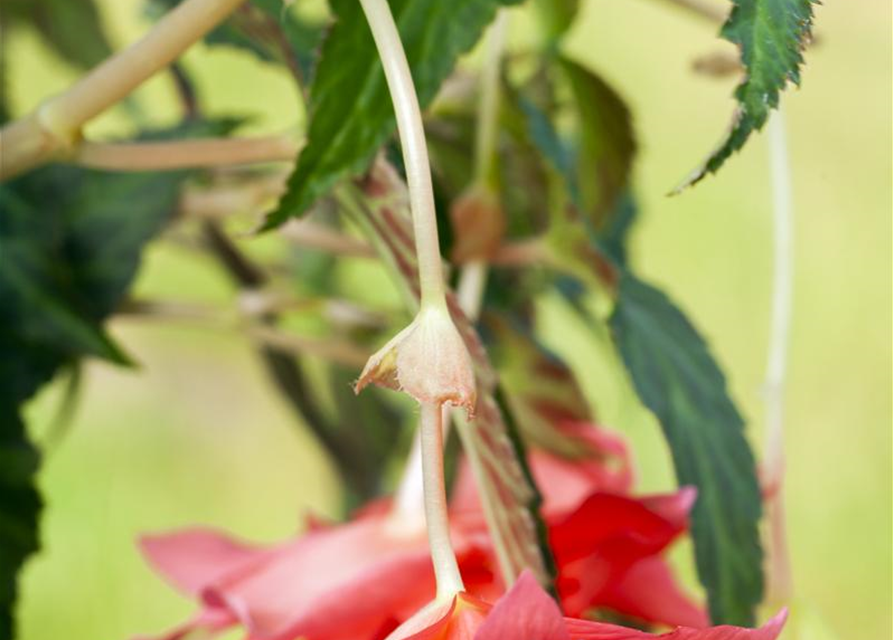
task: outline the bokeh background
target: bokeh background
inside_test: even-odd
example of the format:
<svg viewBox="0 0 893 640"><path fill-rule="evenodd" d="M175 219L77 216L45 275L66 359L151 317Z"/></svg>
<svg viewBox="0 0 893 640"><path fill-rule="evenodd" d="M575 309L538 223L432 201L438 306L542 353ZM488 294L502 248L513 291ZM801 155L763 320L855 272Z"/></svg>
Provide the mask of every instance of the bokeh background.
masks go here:
<svg viewBox="0 0 893 640"><path fill-rule="evenodd" d="M249 539L274 542L296 532L306 512L337 514L340 496L337 478L322 452L269 387L246 339L232 331L118 320L111 330L143 365L136 371L121 371L99 363L87 367L81 404L65 437L56 443L49 435L62 393L57 383L27 409L33 436L48 447L40 484L48 503L43 522L43 551L26 566L21 605L21 640L75 639L118 640L165 629L191 612L193 605L172 592L143 563L133 542L140 533L199 523L221 526ZM817 6L817 29L822 42L810 51L802 88L785 97L796 210L796 279L787 408L788 508L798 607L826 623L840 640L889 640L891 634L891 174L891 4L886 0L850 0ZM733 393L749 420L752 439L759 448L771 270L771 222L766 140L759 136L717 175L680 197L664 195L718 139L730 116L733 81L709 80L690 72L695 56L727 48L713 37L714 28L658 0L583 0L584 14L566 42L570 54L602 73L626 96L634 111L641 144L635 179L644 212L633 239L633 257L645 276L667 288L696 320L728 373ZM560 304L542 301L542 333L548 343L575 365L604 422L634 440L643 490L667 489L673 483L670 463L656 425L606 363L609 355ZM303 121L287 76L236 52L196 46L184 59L214 113L257 115L250 127L272 133ZM147 252L136 292L151 297L231 303L233 292L214 266L181 249L157 246ZM71 82L77 72L42 47L34 34L19 32L3 38L14 106L20 113ZM147 27L140 0L102 0L103 19L117 46L131 41ZM149 82L126 107L150 122L170 123L179 113L167 77ZM120 108L90 125L93 133L125 132ZM524 18L514 22L515 37L524 38ZM685 545L676 552L680 565L690 562Z"/></svg>

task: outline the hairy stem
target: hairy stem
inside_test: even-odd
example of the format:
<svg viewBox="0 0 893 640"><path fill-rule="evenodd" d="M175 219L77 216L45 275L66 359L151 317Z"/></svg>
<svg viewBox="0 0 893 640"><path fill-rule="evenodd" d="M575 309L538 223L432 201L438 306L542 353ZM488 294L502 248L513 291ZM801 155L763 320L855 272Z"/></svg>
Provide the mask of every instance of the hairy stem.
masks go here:
<svg viewBox="0 0 893 640"><path fill-rule="evenodd" d="M783 602L790 598L792 590L792 579L786 531L783 485L785 460L784 451L784 395L792 311L793 271L793 207L790 170L783 114L780 109L770 117L768 128L773 200L774 262L770 340L764 392L766 409L765 479L772 492L767 504L770 535L768 584L770 596L774 601Z"/></svg>
<svg viewBox="0 0 893 640"><path fill-rule="evenodd" d="M418 260L422 307L430 306L445 307L445 291L441 257L439 245L430 166L420 108L406 56L392 15L387 0L360 0L375 41L382 63L394 107L405 164Z"/></svg>
<svg viewBox="0 0 893 640"><path fill-rule="evenodd" d="M448 511L444 477L443 451L442 412L440 403L422 403L421 408L421 455L422 459L425 512L430 549L436 577L438 599L447 599L464 590L464 585L458 568L457 560L450 541Z"/></svg>
<svg viewBox="0 0 893 640"><path fill-rule="evenodd" d="M185 0L166 15L140 40L102 63L63 93L46 101L38 110L0 130L0 150L3 160L0 170L0 179L6 179L66 154L76 146L81 126L124 98L154 74L168 66L190 46L203 37L242 4L246 0Z"/></svg>

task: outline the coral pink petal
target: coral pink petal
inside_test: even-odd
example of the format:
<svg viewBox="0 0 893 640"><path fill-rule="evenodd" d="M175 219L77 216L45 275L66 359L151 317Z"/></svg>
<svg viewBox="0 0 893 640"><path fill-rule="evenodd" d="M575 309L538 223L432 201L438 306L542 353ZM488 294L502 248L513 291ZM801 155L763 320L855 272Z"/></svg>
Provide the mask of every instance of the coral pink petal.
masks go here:
<svg viewBox="0 0 893 640"><path fill-rule="evenodd" d="M266 552L242 543L237 542L219 533L209 529L192 529L174 533L142 537L139 542L139 546L150 565L167 579L174 587L188 595L196 595L207 585L263 556Z"/></svg>
<svg viewBox="0 0 893 640"><path fill-rule="evenodd" d="M599 597L599 604L615 610L624 615L640 619L653 624L702 628L708 626L709 622L703 608L694 604L678 585L667 562L659 556L653 556L636 562L616 580L609 583Z"/></svg>
<svg viewBox="0 0 893 640"><path fill-rule="evenodd" d="M339 526L315 530L269 555L242 574L232 574L208 587L202 595L209 606L225 606L239 618L250 632L252 638L283 639L304 636L312 639L367 635L382 627L390 617L409 615L434 595L433 572L423 529L410 535L391 529L384 517L368 517Z"/></svg>
<svg viewBox="0 0 893 640"><path fill-rule="evenodd" d="M546 594L531 574L525 571L508 593L499 600L487 616L474 636L474 640L570 640L561 612L554 600Z"/></svg>
<svg viewBox="0 0 893 640"><path fill-rule="evenodd" d="M574 619L566 619L566 624L572 640L729 640L777 640L787 619L787 611L783 610L759 630L728 626L721 626L699 629L682 627L668 633L656 635L614 625Z"/></svg>

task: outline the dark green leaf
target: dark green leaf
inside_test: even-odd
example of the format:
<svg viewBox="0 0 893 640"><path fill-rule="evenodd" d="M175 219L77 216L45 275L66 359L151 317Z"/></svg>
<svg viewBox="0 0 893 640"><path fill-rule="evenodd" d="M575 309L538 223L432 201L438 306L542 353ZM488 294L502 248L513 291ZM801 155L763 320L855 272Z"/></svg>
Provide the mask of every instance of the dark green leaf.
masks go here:
<svg viewBox="0 0 893 640"><path fill-rule="evenodd" d="M628 260L628 242L629 234L638 216L638 205L631 192L626 192L616 201L615 210L609 217L605 225L598 234L597 243L603 253L616 265L621 268L626 267Z"/></svg>
<svg viewBox="0 0 893 640"><path fill-rule="evenodd" d="M331 4L337 20L324 44L316 78L311 88L308 142L289 181L287 192L267 221L267 229L277 226L292 216L299 216L341 179L362 172L394 129L395 119L382 68L360 4L354 0L333 0ZM473 46L500 6L514 4L519 0L457 0L447 3L437 0L392 0L391 6L412 71L416 90L423 109L431 101L444 78L450 73L458 57Z"/></svg>
<svg viewBox="0 0 893 640"><path fill-rule="evenodd" d="M724 377L701 337L679 309L662 292L626 273L620 281L618 302L610 322L615 339L639 396L661 423L672 454L679 483L698 487L698 497L692 516L692 532L699 576L707 591L713 622L749 626L754 623L754 609L761 602L763 591L762 556L758 527L761 511L761 499L754 458L744 434L744 423L728 394Z"/></svg>
<svg viewBox="0 0 893 640"><path fill-rule="evenodd" d="M595 228L601 228L614 210L619 197L629 184L632 163L636 150L631 115L623 99L598 75L567 59L561 59L559 63L563 72L570 82L580 141L577 151L574 174L581 201L582 212L593 222Z"/></svg>
<svg viewBox="0 0 893 640"><path fill-rule="evenodd" d="M112 50L103 28L101 19L93 0L4 0L4 19L11 19L13 24L20 21L35 28L47 42L63 59L84 68L93 67L111 54Z"/></svg>
<svg viewBox="0 0 893 640"><path fill-rule="evenodd" d="M13 607L17 593L16 575L27 557L38 548L38 518L42 502L35 487L35 475L39 462L39 456L26 437L24 426L14 405L0 398L0 638L13 638Z"/></svg>
<svg viewBox="0 0 893 640"><path fill-rule="evenodd" d="M36 549L38 497L33 481L39 458L27 440L19 413L22 404L63 365L85 356L98 356L120 363L128 361L103 330L100 322L113 311L133 279L144 243L158 232L174 209L184 173L156 174L109 174L51 165L0 186L0 506L0 638L12 637L12 610L16 589L16 575L25 558Z"/></svg>
<svg viewBox="0 0 893 640"><path fill-rule="evenodd" d="M717 148L675 191L676 193L718 170L731 155L742 148L753 131L761 129L767 120L771 110L778 107L781 92L789 82L800 84L800 68L803 62L802 52L810 37L813 17L813 0L734 0L734 7L720 35L740 47L742 63L746 71L744 79L734 92L738 105L729 132Z"/></svg>

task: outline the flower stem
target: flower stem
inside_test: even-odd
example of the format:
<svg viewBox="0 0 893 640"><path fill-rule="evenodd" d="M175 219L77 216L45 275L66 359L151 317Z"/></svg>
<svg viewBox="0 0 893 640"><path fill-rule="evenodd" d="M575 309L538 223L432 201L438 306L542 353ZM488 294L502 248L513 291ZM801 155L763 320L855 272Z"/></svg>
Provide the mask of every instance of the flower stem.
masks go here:
<svg viewBox="0 0 893 640"><path fill-rule="evenodd" d="M63 93L46 101L38 110L0 130L3 163L0 167L0 179L6 179L64 155L76 146L81 126L124 98L154 74L167 66L238 8L246 0L185 0L161 19L149 33L137 42L103 62Z"/></svg>
<svg viewBox="0 0 893 640"><path fill-rule="evenodd" d="M792 583L790 560L786 532L783 484L785 462L784 449L784 394L792 310L793 272L793 207L790 170L783 114L780 109L770 117L768 128L773 201L774 247L774 267L770 341L764 392L766 412L765 480L772 492L767 504L769 531L769 570L768 582L770 597L777 602L787 601L791 597Z"/></svg>
<svg viewBox="0 0 893 640"><path fill-rule="evenodd" d="M421 454L422 462L425 511L429 542L436 578L438 599L447 599L464 590L464 585L458 568L457 560L450 541L448 511L444 477L442 419L442 408L440 404L424 402L421 406Z"/></svg>
<svg viewBox="0 0 893 640"><path fill-rule="evenodd" d="M383 66L394 107L405 164L418 260L422 307L431 306L445 307L445 292L442 262L439 245L430 166L420 108L406 56L392 15L387 0L360 0L375 41Z"/></svg>

